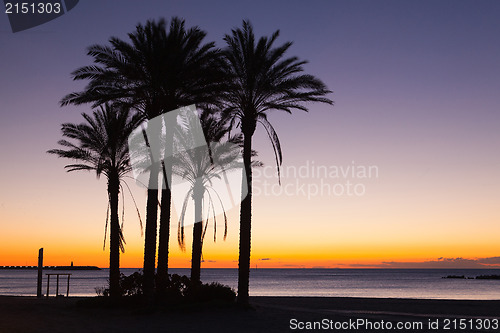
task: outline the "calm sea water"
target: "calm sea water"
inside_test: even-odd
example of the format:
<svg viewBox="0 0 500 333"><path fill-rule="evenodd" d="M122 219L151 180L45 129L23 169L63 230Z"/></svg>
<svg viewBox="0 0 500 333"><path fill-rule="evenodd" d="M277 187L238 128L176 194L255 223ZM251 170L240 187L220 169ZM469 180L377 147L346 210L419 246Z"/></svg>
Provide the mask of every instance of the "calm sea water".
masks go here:
<svg viewBox="0 0 500 333"><path fill-rule="evenodd" d="M487 275L500 274L500 270L483 269L479 270L467 269L258 269L251 271L250 295L255 296L313 296L336 297L372 297L440 299L476 299L480 300L493 299L500 299L500 280L450 279L442 279L443 276L454 275L464 275L468 277L474 277L480 275ZM96 296L95 288L106 286L109 272L107 268L100 271L44 271L43 290L45 294L47 281L45 273L71 273L70 288L70 296ZM36 295L36 286L37 270L0 270L0 295ZM237 269L202 269L202 282L209 282L216 281L236 289L237 285ZM189 275L189 269L170 269L171 274ZM66 280L61 277L59 294L66 293ZM128 276L139 269L121 269L122 273ZM53 296L55 292L55 278L51 278L50 292Z"/></svg>

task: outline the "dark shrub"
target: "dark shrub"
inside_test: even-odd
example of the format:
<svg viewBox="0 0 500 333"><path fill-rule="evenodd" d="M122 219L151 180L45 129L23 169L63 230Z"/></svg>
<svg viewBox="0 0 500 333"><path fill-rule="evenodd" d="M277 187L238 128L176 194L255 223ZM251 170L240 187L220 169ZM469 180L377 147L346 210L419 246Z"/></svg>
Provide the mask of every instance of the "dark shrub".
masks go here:
<svg viewBox="0 0 500 333"><path fill-rule="evenodd" d="M200 303L213 301L234 302L236 295L235 291L229 287L216 282L205 284L192 284L190 278L186 276L181 276L177 274L169 274L166 292L157 302L166 305L188 304L193 302ZM120 279L121 295L129 297L139 297L143 295L142 282L143 284L143 273L140 271L127 276L121 274ZM96 293L100 296L109 296L109 288L96 288Z"/></svg>
<svg viewBox="0 0 500 333"><path fill-rule="evenodd" d="M122 272L120 275L120 287L122 296L139 296L143 294L142 286L143 276L142 272L138 271L126 277ZM109 288L101 287L97 287L95 290L97 295L107 297L109 296Z"/></svg>
<svg viewBox="0 0 500 333"><path fill-rule="evenodd" d="M190 290L189 294L187 295L189 299L200 302L215 301L213 300L228 302L232 302L236 299L236 294L234 290L229 287L216 282L213 282L209 284L202 284L197 286L193 286Z"/></svg>
<svg viewBox="0 0 500 333"><path fill-rule="evenodd" d="M166 301L169 303L177 303L182 301L185 296L187 291L191 284L190 279L186 276L181 276L177 274L169 274L165 297L162 301Z"/></svg>
<svg viewBox="0 0 500 333"><path fill-rule="evenodd" d="M120 279L120 285L122 296L138 296L143 294L142 283L143 285L143 276L142 272L135 272L128 276L121 274Z"/></svg>

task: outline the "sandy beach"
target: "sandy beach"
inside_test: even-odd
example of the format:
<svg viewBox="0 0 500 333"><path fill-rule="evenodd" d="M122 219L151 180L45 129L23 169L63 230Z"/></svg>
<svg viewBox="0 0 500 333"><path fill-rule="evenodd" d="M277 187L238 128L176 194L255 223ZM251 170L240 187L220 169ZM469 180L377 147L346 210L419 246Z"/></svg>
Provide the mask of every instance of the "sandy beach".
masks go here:
<svg viewBox="0 0 500 333"><path fill-rule="evenodd" d="M458 301L436 300L388 299L295 297L252 297L253 310L245 310L234 308L215 308L187 311L157 311L153 313L141 314L136 310L87 308L77 307L77 301L82 298L38 299L31 297L16 297L0 296L0 333L20 332L24 333L39 332L207 332L274 332L305 331L307 323L322 322L324 331L343 331L348 329L336 329L335 325L351 323L361 319L371 322L372 325L402 322L421 322L423 326L418 332L437 331L428 327L430 321L434 322L439 321L440 331L446 323L444 319L465 319L476 325L476 320L492 320L500 317L500 301ZM461 330L455 330L451 327L447 331L473 332L480 331L469 327ZM372 331L363 326L351 331L362 332ZM413 331L407 329L399 331Z"/></svg>

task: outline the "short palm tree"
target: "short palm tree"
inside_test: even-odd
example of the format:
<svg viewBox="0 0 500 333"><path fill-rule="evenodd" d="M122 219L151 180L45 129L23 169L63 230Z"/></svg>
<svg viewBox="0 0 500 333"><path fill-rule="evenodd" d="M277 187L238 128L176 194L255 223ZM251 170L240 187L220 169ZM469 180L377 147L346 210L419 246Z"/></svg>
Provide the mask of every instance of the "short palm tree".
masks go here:
<svg viewBox="0 0 500 333"><path fill-rule="evenodd" d="M311 75L303 74L303 65L307 62L300 60L296 57L284 57L291 45L291 41L277 47L273 46L280 32L278 30L269 37L262 37L256 40L252 26L249 21L244 21L242 29L233 29L231 34L224 37L227 46L224 53L229 69L228 75L231 79L232 86L225 98L227 105L225 116L231 119L231 124L239 127L243 135L243 161L245 166L246 182L248 186L248 194L242 198L240 214L239 272L238 283L238 304L248 304L250 261L251 232L252 171L251 164L252 138L256 128L257 124L261 124L266 130L274 149L279 177L279 169L282 162L282 154L279 139L273 127L267 117L267 113L272 110L280 110L290 113L294 109L308 111L303 102L318 102L333 104L331 100L325 97L330 92L322 81Z"/></svg>
<svg viewBox="0 0 500 333"><path fill-rule="evenodd" d="M110 213L110 273L109 278L110 296L115 298L121 295L119 280L120 274L120 248L123 252L123 236L119 221L118 207L121 179L130 169L127 137L141 121L141 116L132 116L128 109L119 109L113 106L106 105L94 111L92 115L82 114L86 122L78 125L69 123L62 124L62 130L63 136L74 141L62 140L58 142L65 149L52 149L47 152L66 158L76 160L75 164L66 165L67 171L87 170L96 172L98 178L103 174L107 179L108 183L107 187Z"/></svg>
<svg viewBox="0 0 500 333"><path fill-rule="evenodd" d="M216 228L217 224L215 206L221 204L224 218L224 240L227 234L227 219L221 198L214 183L220 181L224 182L226 173L241 170L243 165L240 156L239 138L234 136L225 141L221 141L229 130L226 124L211 113L203 111L198 121L198 116L184 118L186 126L180 127L175 136L176 153L173 158L173 172L191 185L185 196L180 216L178 232L178 243L184 249L184 226L187 207L192 198L194 205L194 218L192 252L191 269L191 280L195 285L200 283L201 264L203 241L210 218L211 213L213 217L214 231L214 242L216 238ZM194 138L191 130L193 121L201 123L206 144L192 149L198 138ZM203 206L208 213L203 216Z"/></svg>
<svg viewBox="0 0 500 333"><path fill-rule="evenodd" d="M93 57L95 65L82 67L73 72L74 80L90 80L83 92L69 94L61 100L61 105L91 103L95 105L110 101L122 103L135 109L147 119L152 119L162 114L186 105L195 104L199 106L216 103L218 99L218 94L225 85L221 63L220 50L216 49L213 42L203 43L206 33L197 27L186 29L184 20L174 17L171 21L168 30L163 19L158 22L149 21L144 25L139 24L134 32L128 34L130 42L114 38L109 39L110 46L95 45L88 48L88 54ZM155 283L154 282L158 209L158 186L160 165L156 164L150 171L146 214L146 225L144 259L144 293L148 301L152 302ZM159 231L157 288L160 293L166 289L168 269L168 255L171 195L168 185L170 179L163 179L163 188L161 198L160 226ZM164 173L168 178L171 174L171 164L166 162ZM150 128L150 133L157 133L160 137L161 128ZM167 145L164 150L173 149ZM153 141L158 138L148 138Z"/></svg>

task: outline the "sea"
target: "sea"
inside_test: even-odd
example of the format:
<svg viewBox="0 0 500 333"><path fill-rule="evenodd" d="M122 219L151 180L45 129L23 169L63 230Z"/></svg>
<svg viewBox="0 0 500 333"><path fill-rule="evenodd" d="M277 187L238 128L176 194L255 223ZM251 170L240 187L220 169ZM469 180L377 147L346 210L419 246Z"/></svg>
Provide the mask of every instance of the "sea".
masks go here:
<svg viewBox="0 0 500 333"><path fill-rule="evenodd" d="M500 275L500 269L252 269L250 276L250 296L301 296L346 297L395 298L430 299L500 300L500 280L471 279L481 275ZM42 291L45 295L47 288L47 273L70 273L69 296L97 296L96 289L107 286L109 269L88 271L60 271L44 270ZM0 270L0 295L36 296L37 271L22 269ZM201 278L204 283L218 282L237 289L237 269L202 269ZM66 294L67 279L61 275L59 283L59 294ZM169 274L190 275L189 269L171 268ZM51 276L49 295L55 295L56 285L56 278ZM128 276L140 269L122 268L121 272ZM458 279L442 278L452 276L466 276L466 279Z"/></svg>

